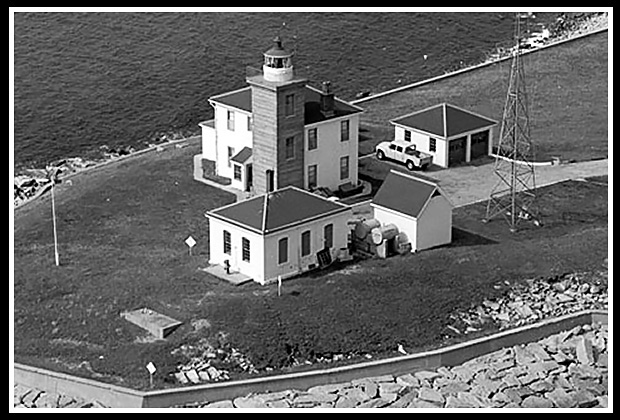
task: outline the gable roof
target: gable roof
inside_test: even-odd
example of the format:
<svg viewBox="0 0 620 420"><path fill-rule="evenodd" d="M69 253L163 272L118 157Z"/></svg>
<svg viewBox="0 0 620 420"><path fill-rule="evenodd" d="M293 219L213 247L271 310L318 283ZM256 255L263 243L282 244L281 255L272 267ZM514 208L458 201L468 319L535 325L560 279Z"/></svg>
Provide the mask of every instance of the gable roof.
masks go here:
<svg viewBox="0 0 620 420"><path fill-rule="evenodd" d="M384 207L412 217L418 218L429 200L436 195L442 193L436 182L412 176L395 170L391 170L378 191L372 201L372 205Z"/></svg>
<svg viewBox="0 0 620 420"><path fill-rule="evenodd" d="M391 123L401 125L411 129L418 130L440 137L446 138L456 136L468 132L493 126L497 124L497 121L446 103L442 103L395 119L390 121Z"/></svg>
<svg viewBox="0 0 620 420"><path fill-rule="evenodd" d="M305 222L321 218L349 210L349 206L328 200L324 198L293 186L289 186L267 194L258 196L222 207L207 212L208 215L242 227L261 234L267 234Z"/></svg>
<svg viewBox="0 0 620 420"><path fill-rule="evenodd" d="M231 161L238 163L245 163L251 156L252 158L252 148L246 147L243 148L243 149L231 158Z"/></svg>
<svg viewBox="0 0 620 420"><path fill-rule="evenodd" d="M305 95L304 114L305 124L310 124L344 116L364 111L362 109L337 98L334 98L334 114L329 116L325 115L320 109L320 103L321 91L310 86L306 85ZM251 87L244 88L211 97L210 101L251 113L252 109Z"/></svg>

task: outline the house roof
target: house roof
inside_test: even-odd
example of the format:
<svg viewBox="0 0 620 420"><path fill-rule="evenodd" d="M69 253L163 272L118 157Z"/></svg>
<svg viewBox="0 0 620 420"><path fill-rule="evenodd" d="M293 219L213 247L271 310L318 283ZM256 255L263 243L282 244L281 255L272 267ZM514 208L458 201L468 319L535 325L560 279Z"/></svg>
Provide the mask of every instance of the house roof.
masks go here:
<svg viewBox="0 0 620 420"><path fill-rule="evenodd" d="M396 211L406 215L418 218L425 207L427 202L435 195L438 190L441 193L438 186L435 182L392 170L385 179L372 201L372 205L379 206Z"/></svg>
<svg viewBox="0 0 620 420"><path fill-rule="evenodd" d="M447 138L457 136L464 133L497 125L497 121L488 118L464 109L446 103L442 103L395 119L390 121L394 124L405 126L414 130L419 130L440 137Z"/></svg>
<svg viewBox="0 0 620 420"><path fill-rule="evenodd" d="M246 147L244 147L241 151L234 155L231 159L231 161L238 163L245 163L252 155L252 148Z"/></svg>
<svg viewBox="0 0 620 420"><path fill-rule="evenodd" d="M332 201L293 186L289 186L270 193L265 194L235 203L207 212L207 215L226 221L258 233L267 234L305 222L321 218L348 210L348 206Z"/></svg>
<svg viewBox="0 0 620 420"><path fill-rule="evenodd" d="M334 115L325 115L320 109L320 103L321 91L306 85L304 113L305 124L311 124L364 111L360 108L351 104L334 97ZM217 103L236 108L246 112L252 112L252 104L251 89L249 86L244 88L214 96L210 98L211 101Z"/></svg>

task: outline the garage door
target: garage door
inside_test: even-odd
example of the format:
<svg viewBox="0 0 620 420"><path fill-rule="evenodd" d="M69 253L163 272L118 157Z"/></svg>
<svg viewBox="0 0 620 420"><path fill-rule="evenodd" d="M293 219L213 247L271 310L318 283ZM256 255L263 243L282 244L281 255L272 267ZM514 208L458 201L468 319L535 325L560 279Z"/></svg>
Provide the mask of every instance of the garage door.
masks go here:
<svg viewBox="0 0 620 420"><path fill-rule="evenodd" d="M484 156L488 155L489 135L489 129L481 132L477 133L471 135L471 160Z"/></svg>
<svg viewBox="0 0 620 420"><path fill-rule="evenodd" d="M449 141L449 166L460 162L464 162L466 158L466 143L467 137L462 137Z"/></svg>

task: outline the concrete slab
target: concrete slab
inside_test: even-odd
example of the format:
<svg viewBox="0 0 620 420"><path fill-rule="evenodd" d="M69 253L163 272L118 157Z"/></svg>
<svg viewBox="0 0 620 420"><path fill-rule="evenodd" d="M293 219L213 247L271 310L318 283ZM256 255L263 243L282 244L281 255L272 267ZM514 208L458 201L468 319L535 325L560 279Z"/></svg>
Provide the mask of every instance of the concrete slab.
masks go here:
<svg viewBox="0 0 620 420"><path fill-rule="evenodd" d="M244 274L237 272L231 271L230 274L227 274L223 266L217 265L211 265L205 268L199 268L200 271L206 272L230 283L237 286L248 282L253 280L252 278Z"/></svg>
<svg viewBox="0 0 620 420"><path fill-rule="evenodd" d="M175 330L182 322L147 308L142 308L140 309L121 313L121 316L130 322L148 331L156 337L162 339L163 339Z"/></svg>

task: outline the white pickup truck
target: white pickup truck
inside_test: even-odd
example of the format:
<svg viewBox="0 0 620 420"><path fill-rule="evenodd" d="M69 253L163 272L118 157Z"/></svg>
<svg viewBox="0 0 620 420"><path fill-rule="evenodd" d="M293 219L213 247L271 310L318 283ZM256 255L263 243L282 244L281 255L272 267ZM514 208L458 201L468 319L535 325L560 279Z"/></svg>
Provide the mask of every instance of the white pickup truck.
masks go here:
<svg viewBox="0 0 620 420"><path fill-rule="evenodd" d="M421 169L426 169L432 162L432 155L416 150L416 147L405 141L399 140L389 142L385 141L378 144L375 149L377 158L381 160L388 158L405 164L408 170Z"/></svg>

